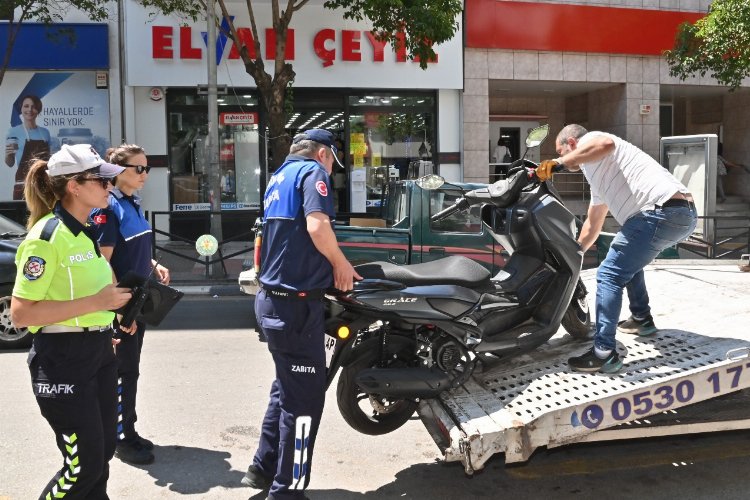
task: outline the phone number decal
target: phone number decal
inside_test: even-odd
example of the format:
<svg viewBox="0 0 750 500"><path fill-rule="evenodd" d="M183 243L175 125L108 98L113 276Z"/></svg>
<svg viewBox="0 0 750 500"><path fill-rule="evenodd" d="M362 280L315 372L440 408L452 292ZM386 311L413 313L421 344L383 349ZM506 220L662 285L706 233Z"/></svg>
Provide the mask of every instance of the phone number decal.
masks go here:
<svg viewBox="0 0 750 500"><path fill-rule="evenodd" d="M696 393L696 388L694 382L690 380L683 380L673 385L664 385L652 390L648 390L615 399L608 408L598 404L587 405L580 414L575 410L571 416L571 426L577 427L582 425L590 429L595 429L602 425L606 412L617 422L630 420L647 415L655 411L663 411L669 409L677 403L686 404L692 401ZM726 388L735 389L739 386L740 378L744 368L750 368L749 362L744 367L740 365L713 372L705 379L711 392L716 395L721 394Z"/></svg>

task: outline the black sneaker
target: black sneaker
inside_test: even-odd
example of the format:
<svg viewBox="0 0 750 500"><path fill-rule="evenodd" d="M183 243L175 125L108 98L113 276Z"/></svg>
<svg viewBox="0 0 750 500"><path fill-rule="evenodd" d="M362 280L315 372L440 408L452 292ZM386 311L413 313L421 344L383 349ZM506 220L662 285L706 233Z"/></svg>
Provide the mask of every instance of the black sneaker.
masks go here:
<svg viewBox="0 0 750 500"><path fill-rule="evenodd" d="M137 433L136 432L134 440L139 443L141 447L149 451L153 450L154 446L153 442L141 436Z"/></svg>
<svg viewBox="0 0 750 500"><path fill-rule="evenodd" d="M116 447L115 456L124 462L132 464L149 464L153 462L155 457L151 451L141 446L137 440L132 442L119 442Z"/></svg>
<svg viewBox="0 0 750 500"><path fill-rule="evenodd" d="M657 332L658 330L654 323L652 316L648 315L645 319L641 320L635 319L632 315L626 320L620 321L617 326L617 330L622 333L643 336L648 336Z"/></svg>
<svg viewBox="0 0 750 500"><path fill-rule="evenodd" d="M241 479L241 483L246 486L261 490L269 489L273 482L273 478L265 475L254 465L250 465L245 476Z"/></svg>
<svg viewBox="0 0 750 500"><path fill-rule="evenodd" d="M584 372L596 372L600 371L604 373L616 373L622 368L623 363L616 350L613 350L606 359L597 358L593 347L581 356L569 358L568 362L569 366L573 371Z"/></svg>

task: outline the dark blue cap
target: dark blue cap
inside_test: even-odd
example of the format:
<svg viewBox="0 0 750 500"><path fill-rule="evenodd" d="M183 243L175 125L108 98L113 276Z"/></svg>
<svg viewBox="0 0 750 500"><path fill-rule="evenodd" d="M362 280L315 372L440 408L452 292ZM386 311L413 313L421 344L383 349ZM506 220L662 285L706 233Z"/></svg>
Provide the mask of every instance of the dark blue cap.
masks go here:
<svg viewBox="0 0 750 500"><path fill-rule="evenodd" d="M304 140L310 140L325 146L331 149L335 161L341 168L345 168L337 156L338 150L335 143L336 140L334 135L330 131L323 129L311 129L296 135L293 139L293 143L298 143Z"/></svg>
<svg viewBox="0 0 750 500"><path fill-rule="evenodd" d="M329 147L335 147L335 136L330 131L323 129L311 129L295 136L293 142L297 143L303 140L310 140Z"/></svg>

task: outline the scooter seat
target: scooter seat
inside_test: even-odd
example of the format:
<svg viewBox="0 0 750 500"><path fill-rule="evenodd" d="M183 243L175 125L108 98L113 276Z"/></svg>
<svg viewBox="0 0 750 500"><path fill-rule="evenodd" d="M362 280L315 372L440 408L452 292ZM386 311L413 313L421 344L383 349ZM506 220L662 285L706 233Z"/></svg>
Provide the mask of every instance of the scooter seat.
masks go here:
<svg viewBox="0 0 750 500"><path fill-rule="evenodd" d="M475 261L461 256L450 256L441 259L424 263L399 266L388 262L375 262L359 265L354 268L363 278L374 279L381 279L399 282L407 286L446 285L457 285L472 288L490 285L491 272Z"/></svg>

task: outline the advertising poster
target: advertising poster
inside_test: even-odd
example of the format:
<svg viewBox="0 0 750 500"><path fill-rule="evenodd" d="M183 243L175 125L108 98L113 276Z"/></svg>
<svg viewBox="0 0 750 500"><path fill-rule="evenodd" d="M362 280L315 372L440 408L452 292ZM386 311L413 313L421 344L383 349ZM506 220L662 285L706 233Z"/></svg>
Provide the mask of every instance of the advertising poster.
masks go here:
<svg viewBox="0 0 750 500"><path fill-rule="evenodd" d="M96 72L54 72L8 72L4 79L0 96L0 136L3 140L3 160L0 166L0 201L22 200L23 181L30 162L37 158L48 159L49 155L59 150L62 144L89 143L103 156L110 143L110 125L108 89L96 89Z"/></svg>

